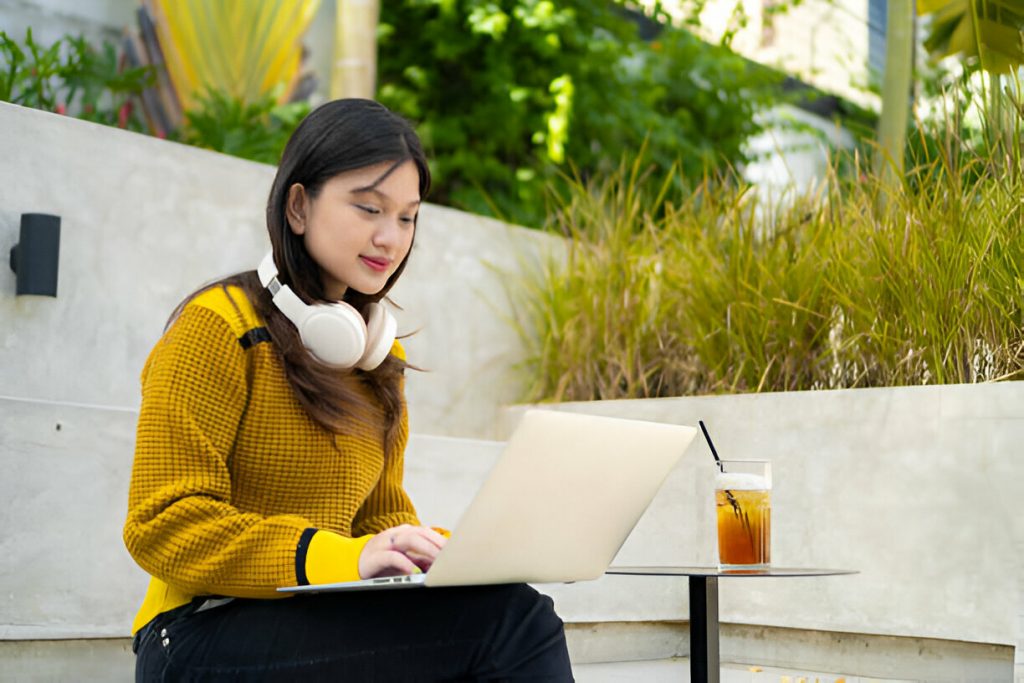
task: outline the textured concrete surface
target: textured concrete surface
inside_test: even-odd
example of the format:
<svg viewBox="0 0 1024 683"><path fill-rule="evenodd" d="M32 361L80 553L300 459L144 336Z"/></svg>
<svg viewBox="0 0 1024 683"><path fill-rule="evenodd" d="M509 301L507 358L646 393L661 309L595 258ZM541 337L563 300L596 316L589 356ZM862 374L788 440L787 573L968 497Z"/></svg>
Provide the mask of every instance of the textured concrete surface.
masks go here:
<svg viewBox="0 0 1024 683"><path fill-rule="evenodd" d="M52 213L62 217L58 297L14 297L15 274L7 267L0 271L0 396L133 408L138 404L138 373L172 310L183 297L208 281L254 267L268 247L263 214L274 167L0 102L0 129L7 161L0 166L0 254L6 255L17 241L21 213ZM430 204L422 209L414 251L405 274L392 293L401 335L413 335L406 340L410 361L426 372L410 372L407 386L414 433L492 437L500 407L522 396L522 383L510 369L522 356L521 342L508 321L515 317L505 287L521 269L562 248L561 242L544 234Z"/></svg>
<svg viewBox="0 0 1024 683"><path fill-rule="evenodd" d="M704 419L722 456L761 458L773 461L773 562L779 566L851 568L859 575L816 579L753 580L728 578L719 582L723 620L742 623L887 635L904 635L1020 646L1022 520L1016 509L1024 468L1018 452L1024 437L1024 382L993 384L853 390L562 404L550 408L689 424ZM647 557L683 564L712 560L716 545L709 496L714 463L704 443L696 443L683 458L694 466L693 478L670 479L654 503L677 508L658 514L661 546ZM513 423L519 410L509 410L508 423Z"/></svg>
<svg viewBox="0 0 1024 683"><path fill-rule="evenodd" d="M937 639L1012 646L1016 644L1017 576L1006 568L1015 562L1006 526L988 524L993 492L1009 495L1017 465L999 450L1013 445L1017 420L988 418L987 429L998 449L973 454L969 468L944 450L957 443L949 433L916 434L922 455L851 450L839 444L858 441L838 421L831 431L831 452L826 458L812 441L782 450L770 440L759 441L760 454L776 462L774 558L781 566L833 566L860 569L860 575L803 579L726 578L719 581L722 619L733 624ZM0 466L21 476L5 479L0 525L14 531L0 539L1 637L19 639L122 635L146 583L125 552L120 539L134 427L133 412L0 398ZM710 459L696 442L670 477L616 558L616 564L712 564L715 550L709 495ZM414 435L407 454L407 484L423 520L452 527L503 446L500 442ZM563 618L572 623L685 620L688 608L685 582L670 578L608 576L593 582L543 587L557 602ZM1020 402L1024 385L992 385L984 387L948 387L934 398L962 391L970 401L947 400L933 409L951 423L965 419L952 406L976 410L983 402ZM901 403L872 392L823 392L802 397L841 414L856 414L849 401ZM923 460L931 474L917 484L912 524L894 524L901 492L910 490L905 478L919 477ZM844 500L844 491L866 460L893 472L856 489L857 504ZM699 400L712 429L741 396ZM718 437L721 452L743 451L741 431ZM904 405L927 404L926 389L890 390L916 395ZM766 401L754 413L771 422L780 418ZM913 425L905 416L893 415L892 424ZM796 412L813 418L813 410L806 405ZM901 427L888 435L899 441Z"/></svg>

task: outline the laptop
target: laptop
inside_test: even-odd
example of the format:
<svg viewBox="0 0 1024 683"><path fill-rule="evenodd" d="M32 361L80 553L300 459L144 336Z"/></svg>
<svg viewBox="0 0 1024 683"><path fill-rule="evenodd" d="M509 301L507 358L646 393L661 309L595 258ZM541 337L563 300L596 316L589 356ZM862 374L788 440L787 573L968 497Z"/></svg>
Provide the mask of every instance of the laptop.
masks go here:
<svg viewBox="0 0 1024 683"><path fill-rule="evenodd" d="M451 537L425 574L374 578L359 581L277 588L281 592L296 593L514 583L553 583L591 580L601 577L697 433L693 427L546 410L531 409L526 412L485 481L453 529Z"/></svg>

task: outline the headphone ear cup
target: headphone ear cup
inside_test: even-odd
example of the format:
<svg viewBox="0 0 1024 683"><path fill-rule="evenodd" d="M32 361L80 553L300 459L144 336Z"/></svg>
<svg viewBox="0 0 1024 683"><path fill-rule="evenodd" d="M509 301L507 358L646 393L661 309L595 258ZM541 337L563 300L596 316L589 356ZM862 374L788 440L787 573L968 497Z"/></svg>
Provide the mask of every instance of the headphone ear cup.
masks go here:
<svg viewBox="0 0 1024 683"><path fill-rule="evenodd" d="M354 367L364 355L367 338L367 328L361 315L351 306L343 302L328 304L309 306L307 315L298 328L303 344L317 359L328 365L345 368Z"/></svg>
<svg viewBox="0 0 1024 683"><path fill-rule="evenodd" d="M397 322L381 303L373 303L367 306L368 320L366 321L367 335L366 349L356 365L361 369L367 371L377 368L387 357L390 352L395 340L397 329Z"/></svg>

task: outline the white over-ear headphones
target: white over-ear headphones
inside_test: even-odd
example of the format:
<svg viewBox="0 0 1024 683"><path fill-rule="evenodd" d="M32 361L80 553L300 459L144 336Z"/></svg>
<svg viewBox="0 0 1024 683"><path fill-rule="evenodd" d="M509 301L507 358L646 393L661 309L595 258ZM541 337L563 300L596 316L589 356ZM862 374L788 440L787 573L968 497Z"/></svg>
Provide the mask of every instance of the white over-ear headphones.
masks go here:
<svg viewBox="0 0 1024 683"><path fill-rule="evenodd" d="M395 339L398 323L380 302L368 304L368 320L364 321L362 315L352 306L344 302L310 305L305 303L286 285L282 285L277 278L278 273L271 250L260 264L257 271L261 284L271 292L273 304L296 326L304 345L319 361L332 366L346 368L356 367L368 371L378 367L389 354Z"/></svg>

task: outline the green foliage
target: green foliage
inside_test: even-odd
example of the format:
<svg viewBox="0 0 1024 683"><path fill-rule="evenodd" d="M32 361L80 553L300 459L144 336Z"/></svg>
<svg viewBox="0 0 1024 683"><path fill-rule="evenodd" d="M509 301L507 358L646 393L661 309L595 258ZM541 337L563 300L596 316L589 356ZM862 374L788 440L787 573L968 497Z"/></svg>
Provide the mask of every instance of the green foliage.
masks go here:
<svg viewBox="0 0 1024 683"><path fill-rule="evenodd" d="M434 200L478 213L493 214L521 224L540 225L546 216L547 185L563 186L561 179L569 164L584 176L610 169L618 158L649 141L652 161L663 171L678 164L680 185L699 178L707 171L743 161L742 140L758 130L752 113L778 96L778 75L753 66L724 47L708 46L681 29L664 28L650 44L639 39L636 24L618 3L580 0L404 0L383 4L379 40L379 100L420 124L419 131L431 155L436 179Z"/></svg>
<svg viewBox="0 0 1024 683"><path fill-rule="evenodd" d="M0 31L0 99L29 107L70 114L95 122L145 132L149 129L135 104L143 90L156 80L152 66L122 69L115 46L105 41L98 51L82 37L65 36L51 46L43 46L35 41L30 28L22 45ZM309 102L277 104L278 92L269 93L255 103L247 104L218 91L199 98L199 106L186 114L186 123L173 136L188 144L204 147L263 163L276 164L290 135L310 110Z"/></svg>
<svg viewBox="0 0 1024 683"><path fill-rule="evenodd" d="M1024 110L1020 97L1020 68L1024 62L1024 9L1018 0L921 0L917 6L918 14L930 14L929 31L924 43L933 61L957 55L966 78L977 72L985 73L988 88L983 113L985 144L999 155L1008 154L1021 161L1023 153L1019 144L1021 119L1015 114ZM1017 86L1012 89L1006 88L1008 80Z"/></svg>
<svg viewBox="0 0 1024 683"><path fill-rule="evenodd" d="M218 92L208 92L198 99L199 107L186 113L186 121L181 133L183 142L259 162L276 165L291 134L310 110L310 103L303 101L277 105L278 96L274 93L269 93L253 103L247 104L234 97Z"/></svg>
<svg viewBox="0 0 1024 683"><path fill-rule="evenodd" d="M986 381L1024 377L1024 209L1021 204L1024 182L1008 157L998 160L965 154L957 139L947 139L939 150L961 149L955 158L943 152L921 156L901 184L893 186L854 157L850 179L833 174L819 190L782 202L760 198L752 187L708 180L691 192L677 192L670 173L643 172L643 160L623 165L604 178L577 181L558 212L557 227L567 238L568 259L551 259L529 277L516 300L517 326L529 349L523 375L533 382L526 400L579 400L656 397L725 392L770 391Z"/></svg>
<svg viewBox="0 0 1024 683"><path fill-rule="evenodd" d="M974 65L995 74L1010 73L1024 63L1021 35L1024 30L1024 12L1018 0L921 0L917 7L918 14L931 14L928 33L923 44L933 58L937 59L958 54L967 64Z"/></svg>
<svg viewBox="0 0 1024 683"><path fill-rule="evenodd" d="M0 100L35 108L62 113L70 113L87 120L134 130L144 130L144 123L133 105L134 99L153 81L154 75L150 67L121 69L116 50L112 44L104 42L98 51L82 37L65 36L48 47L36 43L29 28L24 41L20 44L0 30Z"/></svg>

